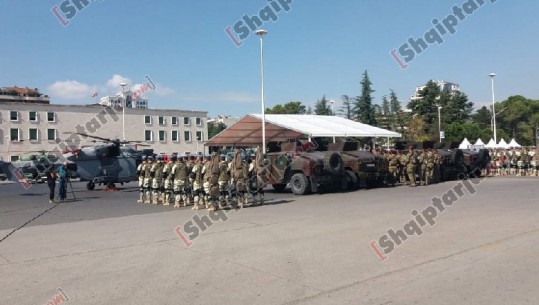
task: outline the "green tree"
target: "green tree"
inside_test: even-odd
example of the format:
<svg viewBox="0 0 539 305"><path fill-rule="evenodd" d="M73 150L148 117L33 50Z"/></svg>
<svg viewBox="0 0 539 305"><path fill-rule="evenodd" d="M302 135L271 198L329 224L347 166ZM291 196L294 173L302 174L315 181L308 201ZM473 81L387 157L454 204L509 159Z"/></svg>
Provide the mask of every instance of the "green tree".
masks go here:
<svg viewBox="0 0 539 305"><path fill-rule="evenodd" d="M363 78L361 82L361 95L357 97L355 101L353 111L354 115L359 122L366 124L372 125L376 125L376 121L373 106L373 102L372 93L375 92L372 88L372 83L369 78L367 70L363 74Z"/></svg>
<svg viewBox="0 0 539 305"><path fill-rule="evenodd" d="M418 99L413 100L408 104L408 108L411 109L414 115L419 115L422 119L427 125L432 125L437 118L437 105L439 105L442 98L447 99L446 96L441 97L441 91L439 87L436 83L431 80L426 85L423 89L418 92Z"/></svg>
<svg viewBox="0 0 539 305"><path fill-rule="evenodd" d="M402 133L403 130L404 131L405 122L404 118L404 114L403 114L401 105L397 97L396 93L392 90L390 90L389 102L390 104L390 111L392 116L391 125L392 123L392 128L393 130L397 130L397 125Z"/></svg>
<svg viewBox="0 0 539 305"><path fill-rule="evenodd" d="M319 99L315 104L314 109L314 113L317 115L333 115L330 105L328 105L329 103L327 100L325 94L320 101Z"/></svg>
<svg viewBox="0 0 539 305"><path fill-rule="evenodd" d="M472 120L476 123L483 129L487 128L491 129L492 113L490 109L485 106L483 106L483 107L476 111L476 113L472 115Z"/></svg>
<svg viewBox="0 0 539 305"><path fill-rule="evenodd" d="M224 123L220 122L208 122L208 139L210 139L212 138L219 133L227 128L227 127Z"/></svg>
<svg viewBox="0 0 539 305"><path fill-rule="evenodd" d="M449 93L442 92L439 100L439 104L443 107L442 112L443 114L442 119L444 123L458 123L463 124L468 121L471 115L473 108L473 103L468 101L468 97L464 93L460 92L456 92L450 95Z"/></svg>
<svg viewBox="0 0 539 305"><path fill-rule="evenodd" d="M266 113L269 114L305 114L306 112L306 108L301 102L297 101L291 101L283 105L279 104L276 105L271 108L266 108Z"/></svg>
<svg viewBox="0 0 539 305"><path fill-rule="evenodd" d="M342 102L342 106L339 111L344 117L348 119L352 119L353 117L353 112L352 114L353 107L353 103L351 98L347 95L343 95L341 98Z"/></svg>

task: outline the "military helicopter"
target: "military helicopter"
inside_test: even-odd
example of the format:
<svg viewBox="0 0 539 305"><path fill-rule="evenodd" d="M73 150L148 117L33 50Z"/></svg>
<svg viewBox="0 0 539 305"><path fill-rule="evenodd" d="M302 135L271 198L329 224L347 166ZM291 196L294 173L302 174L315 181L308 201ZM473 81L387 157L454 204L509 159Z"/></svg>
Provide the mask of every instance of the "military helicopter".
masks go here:
<svg viewBox="0 0 539 305"><path fill-rule="evenodd" d="M82 181L88 181L86 186L88 190L93 190L96 184L102 185L106 185L108 189L115 189L115 183L126 183L138 180L136 173L136 169L142 158L142 153L132 148L124 145L134 143L140 146L148 146L140 143L142 141L121 141L118 139L111 139L80 133L75 133L81 136L94 139L94 142L103 142L103 144L98 144L94 146L86 147L65 152L63 156L67 161L76 163L78 168L77 173Z"/></svg>
<svg viewBox="0 0 539 305"><path fill-rule="evenodd" d="M45 173L49 168L54 167L54 168L58 167L61 163L56 155L51 154L44 150L39 151L32 151L20 156L19 160L11 162L15 169L19 169L27 180L32 183L40 183L45 182L46 177Z"/></svg>

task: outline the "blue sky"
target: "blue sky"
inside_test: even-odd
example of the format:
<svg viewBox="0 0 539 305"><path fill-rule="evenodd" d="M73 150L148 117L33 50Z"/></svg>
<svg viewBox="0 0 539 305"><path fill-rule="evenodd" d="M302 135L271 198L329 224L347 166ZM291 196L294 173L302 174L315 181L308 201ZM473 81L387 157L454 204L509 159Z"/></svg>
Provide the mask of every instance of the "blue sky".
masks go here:
<svg viewBox="0 0 539 305"><path fill-rule="evenodd" d="M207 110L211 116L226 114L237 116L260 112L260 47L258 38L251 33L238 48L224 31L245 16L254 16L268 5L284 8L277 0L240 0L176 1L108 0L94 1L73 16L65 28L59 21L69 16L59 11L62 1L30 0L1 0L0 36L2 40L0 67L0 86L21 86L36 87L51 97L51 103L72 104L87 104L97 101L90 96L96 91L102 96L120 91L119 82L126 79L132 87L145 82L147 74L158 87L147 93L151 108L165 108ZM507 0L487 1L457 24L454 35L444 34L442 44L434 43L413 58L404 71L390 55L390 51L399 48L410 38L418 39L434 27L432 19L442 20L453 13L453 7L472 1L430 0L388 1L372 0L354 1L288 0L290 9L274 13L278 20L265 22L262 27L270 33L264 38L266 106L296 100L311 106L324 95L337 101L335 108L339 107L341 95L355 96L360 94L359 84L363 70L368 70L373 85L375 101L379 102L393 88L405 106L416 86L437 79L456 82L477 106L489 103L491 99L489 72L496 72L496 94L499 101L513 95L521 94L529 98L539 99L538 18L539 2L534 0L511 1ZM61 19L50 10L57 5Z"/></svg>

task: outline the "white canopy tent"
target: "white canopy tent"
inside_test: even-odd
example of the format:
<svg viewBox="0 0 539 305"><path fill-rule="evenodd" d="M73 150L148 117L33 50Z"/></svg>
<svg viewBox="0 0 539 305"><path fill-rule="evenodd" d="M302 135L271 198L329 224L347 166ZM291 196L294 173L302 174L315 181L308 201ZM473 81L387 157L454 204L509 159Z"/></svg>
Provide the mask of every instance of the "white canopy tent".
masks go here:
<svg viewBox="0 0 539 305"><path fill-rule="evenodd" d="M496 148L496 144L494 140L491 138L489 142L486 144L486 148Z"/></svg>
<svg viewBox="0 0 539 305"><path fill-rule="evenodd" d="M485 146L485 143L479 138L475 143L474 145L478 146L480 145Z"/></svg>
<svg viewBox="0 0 539 305"><path fill-rule="evenodd" d="M304 135L310 138L315 137L368 137L391 138L401 137L401 134L384 129L365 124L360 123L337 116L303 115L289 115L285 114L279 115L272 114L270 115L265 115L266 127L266 142L275 141L287 141L291 139L296 139ZM262 144L262 116L259 114L249 114L208 141L205 146L253 146Z"/></svg>
<svg viewBox="0 0 539 305"><path fill-rule="evenodd" d="M508 145L510 146L508 147L522 147L521 145L517 143L515 139L513 138Z"/></svg>
<svg viewBox="0 0 539 305"><path fill-rule="evenodd" d="M502 139L498 144L496 147L499 148L509 148L509 144L507 144L507 143L502 137Z"/></svg>
<svg viewBox="0 0 539 305"><path fill-rule="evenodd" d="M464 138L463 142L459 145L459 149L468 149L471 144L468 140L467 138Z"/></svg>

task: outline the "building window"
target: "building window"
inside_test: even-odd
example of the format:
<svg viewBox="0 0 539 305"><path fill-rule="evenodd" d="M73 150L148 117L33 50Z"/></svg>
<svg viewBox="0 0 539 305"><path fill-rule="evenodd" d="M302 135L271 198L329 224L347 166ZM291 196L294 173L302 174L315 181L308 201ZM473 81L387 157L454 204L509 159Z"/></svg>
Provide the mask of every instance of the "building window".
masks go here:
<svg viewBox="0 0 539 305"><path fill-rule="evenodd" d="M37 112L35 111L30 111L29 114L29 121L33 122L37 122Z"/></svg>
<svg viewBox="0 0 539 305"><path fill-rule="evenodd" d="M191 142L191 132L189 131L185 131L184 134L184 140L187 142Z"/></svg>
<svg viewBox="0 0 539 305"><path fill-rule="evenodd" d="M196 131L196 141L203 141L203 132L201 131Z"/></svg>
<svg viewBox="0 0 539 305"><path fill-rule="evenodd" d="M12 121L16 121L20 120L18 118L18 111L10 111L10 120Z"/></svg>
<svg viewBox="0 0 539 305"><path fill-rule="evenodd" d="M145 124L150 124L152 123L151 116L147 115L146 115L144 119Z"/></svg>
<svg viewBox="0 0 539 305"><path fill-rule="evenodd" d="M177 130L173 130L171 133L171 140L174 142L179 142L179 134Z"/></svg>
<svg viewBox="0 0 539 305"><path fill-rule="evenodd" d="M47 112L47 122L55 122L55 113L53 112Z"/></svg>
<svg viewBox="0 0 539 305"><path fill-rule="evenodd" d="M30 141L37 141L38 139L38 129L36 128L31 128L30 127L28 136Z"/></svg>
<svg viewBox="0 0 539 305"><path fill-rule="evenodd" d="M178 125L178 118L176 117L172 117L171 120L171 124L175 126Z"/></svg>
<svg viewBox="0 0 539 305"><path fill-rule="evenodd" d="M159 125L165 125L166 123L165 117L163 116L159 116Z"/></svg>
<svg viewBox="0 0 539 305"><path fill-rule="evenodd" d="M166 131L162 130L159 130L159 141L165 141L165 139Z"/></svg>
<svg viewBox="0 0 539 305"><path fill-rule="evenodd" d="M57 136L56 135L56 129L47 129L47 139L50 141L52 141L56 140Z"/></svg>
<svg viewBox="0 0 539 305"><path fill-rule="evenodd" d="M196 119L196 125L198 126L202 126L202 118L198 117Z"/></svg>
<svg viewBox="0 0 539 305"><path fill-rule="evenodd" d="M151 130L145 130L145 141L153 141L153 134Z"/></svg>
<svg viewBox="0 0 539 305"><path fill-rule="evenodd" d="M16 128L11 128L10 131L10 140L13 141L20 141L20 129Z"/></svg>
<svg viewBox="0 0 539 305"><path fill-rule="evenodd" d="M11 162L15 162L20 160L20 156L16 155L12 155L11 157L10 155L10 160Z"/></svg>
<svg viewBox="0 0 539 305"><path fill-rule="evenodd" d="M184 124L185 126L189 126L190 124L190 118L188 117L184 117Z"/></svg>

